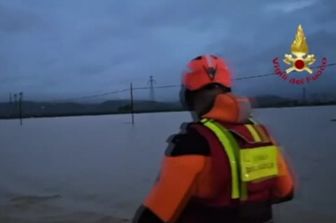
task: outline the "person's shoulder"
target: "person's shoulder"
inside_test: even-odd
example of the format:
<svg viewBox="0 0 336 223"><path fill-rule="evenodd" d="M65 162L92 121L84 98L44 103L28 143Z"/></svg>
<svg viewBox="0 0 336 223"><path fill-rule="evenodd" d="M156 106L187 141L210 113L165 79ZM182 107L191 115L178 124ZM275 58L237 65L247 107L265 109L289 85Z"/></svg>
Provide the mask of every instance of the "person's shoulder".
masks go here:
<svg viewBox="0 0 336 223"><path fill-rule="evenodd" d="M250 122L252 123L249 123L255 126L260 130L260 129L269 137L271 137L272 136L270 131L269 128L270 127L268 127L263 123L258 120L258 121L253 118L254 119L250 118Z"/></svg>
<svg viewBox="0 0 336 223"><path fill-rule="evenodd" d="M166 156L172 156L193 155L202 155L206 156L210 155L210 149L207 141L193 126L198 124L196 123L183 123L181 126L181 131L177 134L170 136L168 140L169 145L165 152Z"/></svg>

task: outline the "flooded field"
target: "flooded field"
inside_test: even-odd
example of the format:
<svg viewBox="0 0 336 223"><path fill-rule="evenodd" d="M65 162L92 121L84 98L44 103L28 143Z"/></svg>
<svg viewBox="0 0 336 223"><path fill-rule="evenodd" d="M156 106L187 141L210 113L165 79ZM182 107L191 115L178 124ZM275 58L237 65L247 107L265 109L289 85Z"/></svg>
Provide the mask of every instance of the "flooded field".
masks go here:
<svg viewBox="0 0 336 223"><path fill-rule="evenodd" d="M166 140L170 135L178 132L180 123L191 120L190 114L183 112L173 112L169 113L141 114L135 115L135 126L130 125L130 115L115 115L57 118L26 119L20 127L18 120L0 120L0 222L30 223L43 222L129 222L138 206L149 190L157 174L163 152L167 145ZM296 196L293 201L275 207L276 222L336 222L336 199L334 191L336 187L335 159L336 155L336 121L336 106L325 106L321 107L255 109L255 118L267 125L283 147L295 169L298 185Z"/></svg>

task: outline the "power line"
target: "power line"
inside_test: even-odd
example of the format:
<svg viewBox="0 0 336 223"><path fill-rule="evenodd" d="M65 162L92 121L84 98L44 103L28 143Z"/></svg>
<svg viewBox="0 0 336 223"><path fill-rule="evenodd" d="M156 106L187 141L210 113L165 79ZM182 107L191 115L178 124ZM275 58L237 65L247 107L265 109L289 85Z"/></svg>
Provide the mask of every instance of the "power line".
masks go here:
<svg viewBox="0 0 336 223"><path fill-rule="evenodd" d="M76 101L88 99L98 98L104 96L116 94L124 92L129 91L129 89L120 89L122 90L118 90L106 92L98 94L89 95L78 97L70 98L66 99L54 100L54 102L59 102ZM159 86L154 86L155 81L151 75L149 80L150 86L148 87L133 87L133 90L146 90L150 89L152 91L151 94L151 98L154 99L154 89L170 88L181 87L181 85L179 84L174 84ZM269 72L269 73L253 75L246 76L234 78L233 80L237 80L238 81L243 80L260 78L270 76L274 76L275 78L275 72ZM336 66L336 62L334 63L330 63L325 66L327 67ZM318 68L321 66L319 65L315 65L317 66L313 66L310 68ZM14 95L14 101L16 96L17 95Z"/></svg>
<svg viewBox="0 0 336 223"><path fill-rule="evenodd" d="M181 85L167 85L163 86L159 86L154 88L168 88L177 87L181 87Z"/></svg>
<svg viewBox="0 0 336 223"><path fill-rule="evenodd" d="M65 99L54 100L54 102L64 102L69 101L80 100L94 98L105 96L109 95L116 94L127 91L129 91L129 89L122 89L120 90L112 91L99 94L90 95L78 97L71 98Z"/></svg>
<svg viewBox="0 0 336 223"><path fill-rule="evenodd" d="M146 90L151 88L149 87L137 87L132 89L136 90Z"/></svg>
<svg viewBox="0 0 336 223"><path fill-rule="evenodd" d="M235 78L232 80L240 80L251 79L263 77L269 76L273 76L274 74L274 72L270 73L269 73L257 75L248 76Z"/></svg>
<svg viewBox="0 0 336 223"><path fill-rule="evenodd" d="M269 73L257 75L246 76L244 77L235 78L234 80L241 80L250 79L263 77L275 75L275 73L273 72L269 72ZM335 66L336 64L336 63L329 63L331 64L327 64L326 67ZM315 65L317 66L313 66L310 68L318 68L321 66L319 65Z"/></svg>

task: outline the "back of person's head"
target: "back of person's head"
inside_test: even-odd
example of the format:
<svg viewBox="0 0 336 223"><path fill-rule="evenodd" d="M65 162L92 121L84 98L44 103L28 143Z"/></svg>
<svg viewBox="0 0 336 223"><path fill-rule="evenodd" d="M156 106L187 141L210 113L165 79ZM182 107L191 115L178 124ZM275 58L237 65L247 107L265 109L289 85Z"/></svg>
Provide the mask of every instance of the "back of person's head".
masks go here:
<svg viewBox="0 0 336 223"><path fill-rule="evenodd" d="M187 109L191 111L195 111L200 114L206 112L206 110L210 109L216 96L216 95L231 92L232 83L231 74L230 70L228 69L224 59L217 56L211 55L203 55L195 58L189 62L188 66L188 70L183 74L182 85L180 96L182 102Z"/></svg>

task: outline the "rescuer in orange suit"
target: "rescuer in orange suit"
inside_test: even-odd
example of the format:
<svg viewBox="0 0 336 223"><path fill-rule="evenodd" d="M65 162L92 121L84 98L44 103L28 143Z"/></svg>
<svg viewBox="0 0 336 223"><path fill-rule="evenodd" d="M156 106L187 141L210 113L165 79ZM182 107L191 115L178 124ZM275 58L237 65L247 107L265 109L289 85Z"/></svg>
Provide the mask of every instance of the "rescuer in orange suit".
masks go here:
<svg viewBox="0 0 336 223"><path fill-rule="evenodd" d="M182 132L170 138L170 145L166 151L159 176L152 189L135 215L133 222L138 223L161 223L165 222L186 223L259 223L272 222L272 205L292 199L294 191L293 175L279 147L265 126L251 119L251 107L248 98L239 97L231 93L232 84L230 71L222 58L212 55L203 55L192 60L188 66L188 70L183 77L182 99L187 108L196 114L196 120L191 123L184 124Z"/></svg>

